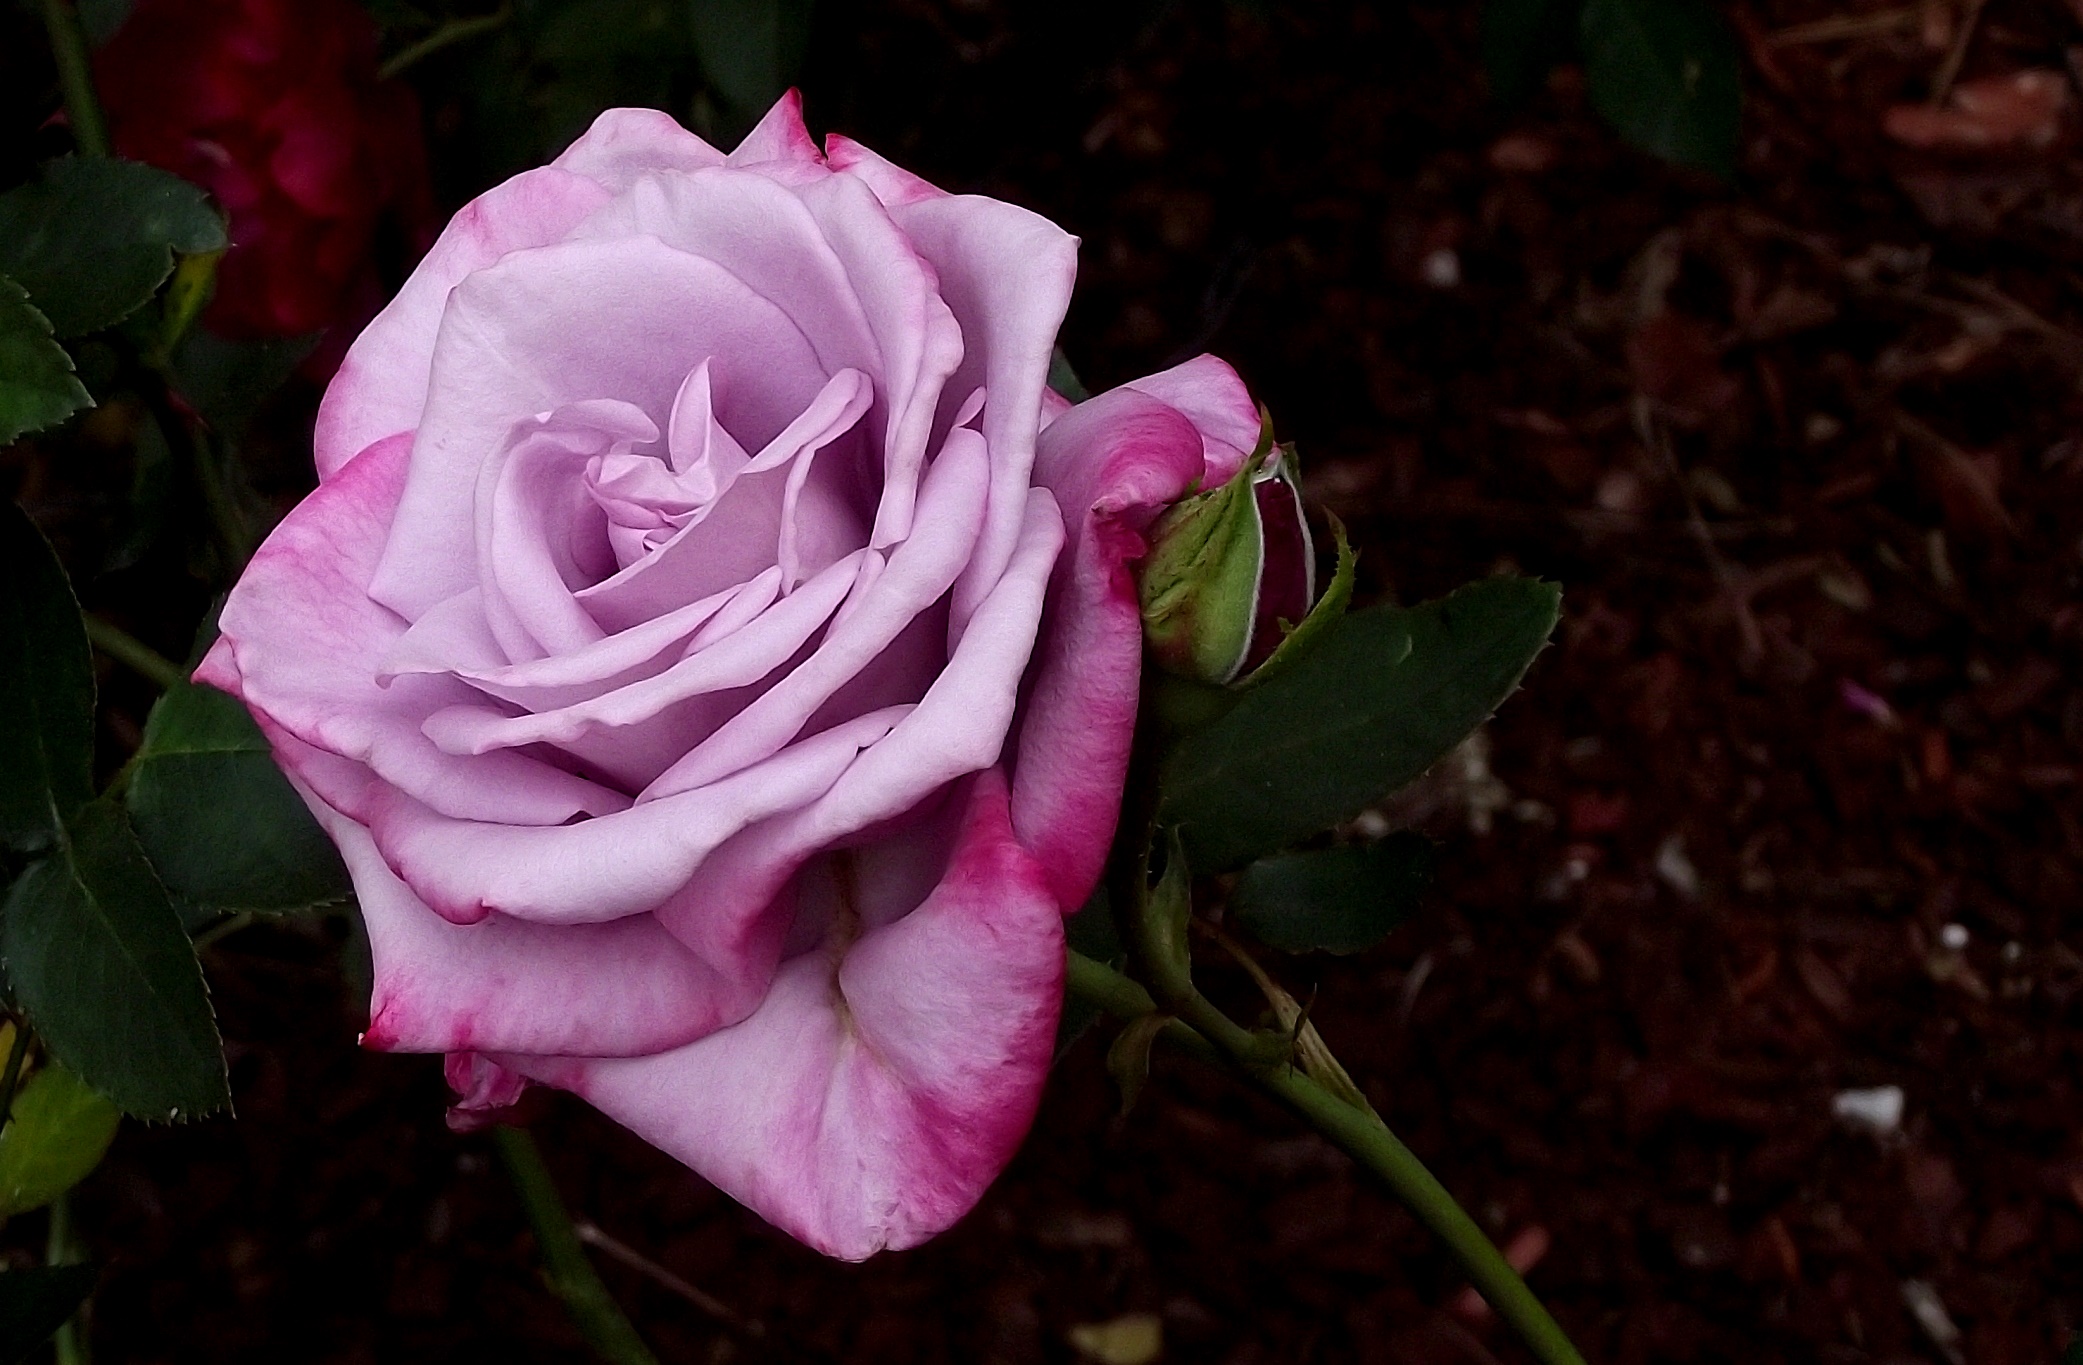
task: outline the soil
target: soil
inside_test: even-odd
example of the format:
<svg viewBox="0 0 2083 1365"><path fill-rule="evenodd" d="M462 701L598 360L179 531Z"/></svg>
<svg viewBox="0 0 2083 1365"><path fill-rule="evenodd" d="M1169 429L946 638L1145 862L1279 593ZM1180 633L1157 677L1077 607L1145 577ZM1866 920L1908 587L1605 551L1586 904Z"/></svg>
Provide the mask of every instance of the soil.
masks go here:
<svg viewBox="0 0 2083 1365"><path fill-rule="evenodd" d="M1725 184L1627 152L1591 113L1569 67L1522 109L1492 104L1481 81L1471 3L1109 6L1017 0L858 0L819 6L808 112L942 182L1027 203L1083 237L1082 279L1065 344L1095 390L1207 348L1235 362L1302 450L1311 496L1346 520L1362 550L1362 594L1415 600L1504 567L1565 584L1565 625L1486 736L1396 811L1441 838L1438 879L1423 912L1378 951L1278 968L1378 1108L1494 1235L1594 1362L2050 1362L2083 1318L2083 673L2083 178L2070 80L2083 14L2015 1L1857 11L1847 37L1805 26L1842 16L1820 0L1737 6L1748 95L1740 173ZM1123 1119L1092 1035L1060 1063L1025 1151L968 1220L926 1248L846 1266L809 1253L575 1101L546 1101L534 1127L578 1216L766 1330L751 1337L617 1260L602 1272L665 1361L1068 1362L1077 1329L1154 1314L1172 1362L1477 1362L1523 1358L1409 1216L1283 1112L1174 1056ZM101 1362L583 1360L487 1141L446 1131L438 1063L357 1052L358 1001L335 925L248 929L205 953L232 1058L238 1118L125 1134L75 1203L82 1232L110 1268L94 1304ZM1974 146L1913 147L1887 111L1924 105L1957 47L1957 88L2044 69L2059 93L2051 120ZM1841 1092L1887 1085L1906 1097L1900 1125L1874 1133L1835 1116ZM114 731L135 698L110 681Z"/></svg>

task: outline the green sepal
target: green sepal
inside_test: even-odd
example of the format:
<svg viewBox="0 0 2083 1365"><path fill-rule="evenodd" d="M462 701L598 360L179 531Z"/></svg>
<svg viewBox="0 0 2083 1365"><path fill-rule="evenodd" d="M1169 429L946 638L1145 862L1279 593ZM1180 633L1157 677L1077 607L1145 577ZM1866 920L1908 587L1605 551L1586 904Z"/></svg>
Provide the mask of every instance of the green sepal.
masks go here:
<svg viewBox="0 0 2083 1365"><path fill-rule="evenodd" d="M1338 517L1326 511L1325 515L1332 529L1336 550L1336 563L1332 580L1302 622L1292 627L1271 655L1241 682L1245 686L1257 685L1276 675L1291 665L1321 637L1322 633L1343 617L1349 608L1355 585L1357 553L1352 547L1345 526Z"/></svg>
<svg viewBox="0 0 2083 1365"><path fill-rule="evenodd" d="M1145 640L1152 655L1165 670L1212 684L1230 682L1244 662L1251 643L1265 553L1263 527L1254 488L1258 462L1249 460L1219 489L1182 498L1157 519L1148 532L1150 548L1137 570Z"/></svg>
<svg viewBox="0 0 2083 1365"><path fill-rule="evenodd" d="M1107 1050L1107 1066L1120 1092L1120 1115L1125 1117L1133 1108L1148 1079L1152 1046L1172 1017L1160 1011L1141 1015L1128 1022Z"/></svg>

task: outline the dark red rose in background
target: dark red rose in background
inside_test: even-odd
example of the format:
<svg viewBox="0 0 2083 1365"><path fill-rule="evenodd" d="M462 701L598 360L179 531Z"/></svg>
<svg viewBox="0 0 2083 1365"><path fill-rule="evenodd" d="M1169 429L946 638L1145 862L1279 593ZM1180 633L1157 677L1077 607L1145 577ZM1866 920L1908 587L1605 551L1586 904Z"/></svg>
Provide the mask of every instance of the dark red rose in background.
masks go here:
<svg viewBox="0 0 2083 1365"><path fill-rule="evenodd" d="M229 212L232 246L220 268L217 294L205 319L214 330L231 337L296 336L335 326L338 348L387 298L386 273L400 279L431 239L435 218L416 98L407 85L378 79L377 29L353 0L141 0L130 18L96 58L96 73L117 153L173 171L206 187ZM392 234L391 260L379 266L381 233Z"/></svg>

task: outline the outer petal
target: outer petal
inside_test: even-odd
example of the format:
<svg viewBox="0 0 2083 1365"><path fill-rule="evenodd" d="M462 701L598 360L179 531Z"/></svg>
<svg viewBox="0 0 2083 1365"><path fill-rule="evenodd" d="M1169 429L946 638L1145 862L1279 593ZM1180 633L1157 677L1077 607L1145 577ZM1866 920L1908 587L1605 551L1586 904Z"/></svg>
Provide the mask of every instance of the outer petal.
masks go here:
<svg viewBox="0 0 2083 1365"><path fill-rule="evenodd" d="M724 155L661 111L644 108L615 108L601 112L589 129L552 163L557 168L589 178L615 193L623 192L644 176L665 170L692 170L724 164Z"/></svg>
<svg viewBox="0 0 2083 1365"><path fill-rule="evenodd" d="M835 171L851 175L867 184L886 207L893 208L948 196L945 192L917 175L896 166L861 144L840 134L829 134L826 141L826 163Z"/></svg>
<svg viewBox="0 0 2083 1365"><path fill-rule="evenodd" d="M957 588L954 606L957 633L1005 568L1020 533L1051 354L1075 281L1077 240L1044 218L1000 201L974 196L941 196L898 209L892 214L939 276L942 293L963 330L965 359L941 393L944 413L981 385L989 394L980 425L992 453L992 479L984 529L976 551Z"/></svg>
<svg viewBox="0 0 2083 1365"><path fill-rule="evenodd" d="M994 771L974 782L962 831L943 879L914 912L853 942L833 969L832 943L785 963L760 1007L748 1020L686 1047L653 1057L612 1060L501 1057L500 1062L539 1080L568 1087L805 1243L846 1260L917 1244L960 1219L1003 1168L1031 1123L1047 1068L1062 991L1063 951L1059 913L1036 864L1011 836L1004 783Z"/></svg>
<svg viewBox="0 0 2083 1365"><path fill-rule="evenodd" d="M436 337L450 291L471 273L491 265L510 251L558 241L609 199L609 192L596 182L551 166L525 172L484 193L458 212L392 302L367 327L348 350L321 403L314 431L315 460L322 481L375 441L418 427L425 400Z"/></svg>
<svg viewBox="0 0 2083 1365"><path fill-rule="evenodd" d="M1207 463L1204 483L1210 485L1229 479L1257 444L1261 429L1260 415L1244 383L1231 366L1216 357L1204 354L1158 374L1127 382L1123 387L1156 398L1181 412L1201 432Z"/></svg>
<svg viewBox="0 0 2083 1365"><path fill-rule="evenodd" d="M648 915L586 926L547 926L498 916L468 927L451 924L432 912L389 870L367 831L303 788L305 799L343 853L368 927L375 971L370 1026L362 1041L370 1048L413 1052L487 1050L611 1056L642 1055L686 1044L744 1016L759 998L765 978L728 980L683 948Z"/></svg>
<svg viewBox="0 0 2083 1365"><path fill-rule="evenodd" d="M807 130L802 113L802 98L799 90L792 88L785 92L726 159L727 164L738 167L791 163L822 169L826 160Z"/></svg>
<svg viewBox="0 0 2083 1365"><path fill-rule="evenodd" d="M1058 567L1014 765L1013 826L1046 869L1052 889L1067 910L1081 905L1097 882L1117 821L1139 697L1142 633L1138 596L1128 565L1146 549L1140 532L1157 511L1185 494L1204 474L1203 435L1180 411L1130 387L1111 391L1076 407L1041 433L1036 479L1054 492L1070 524L1071 548Z"/></svg>

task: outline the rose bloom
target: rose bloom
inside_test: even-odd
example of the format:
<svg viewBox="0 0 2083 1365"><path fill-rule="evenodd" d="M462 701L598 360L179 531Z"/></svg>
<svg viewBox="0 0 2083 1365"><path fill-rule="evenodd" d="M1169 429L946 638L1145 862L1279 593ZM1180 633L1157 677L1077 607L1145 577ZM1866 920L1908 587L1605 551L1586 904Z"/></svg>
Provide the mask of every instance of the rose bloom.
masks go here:
<svg viewBox="0 0 2083 1365"><path fill-rule="evenodd" d="M208 189L229 214L232 246L221 265L207 322L223 335L246 338L305 335L339 322L357 326L378 311L386 292L372 254L379 228L389 219L400 249L416 255L429 241L434 220L416 97L407 85L377 80L377 30L354 0L142 0L94 62L116 152L174 172Z"/></svg>
<svg viewBox="0 0 2083 1365"><path fill-rule="evenodd" d="M1257 413L1233 371L1206 357L1071 407L1045 388L1053 341L1073 286L1076 240L1036 214L985 197L948 195L838 135L819 151L791 94L727 157L653 110L611 110L552 165L516 177L467 206L343 361L316 421L318 486L261 548L222 612L222 635L196 676L243 697L348 864L367 920L376 973L367 1047L446 1054L462 1120L509 1105L529 1080L571 1090L808 1244L847 1259L920 1242L960 1218L1003 1167L1031 1122L1051 1054L1065 971L1061 920L1094 890L1116 825L1138 696L1141 622L1129 566L1154 515L1193 486L1227 479L1257 439Z"/></svg>

